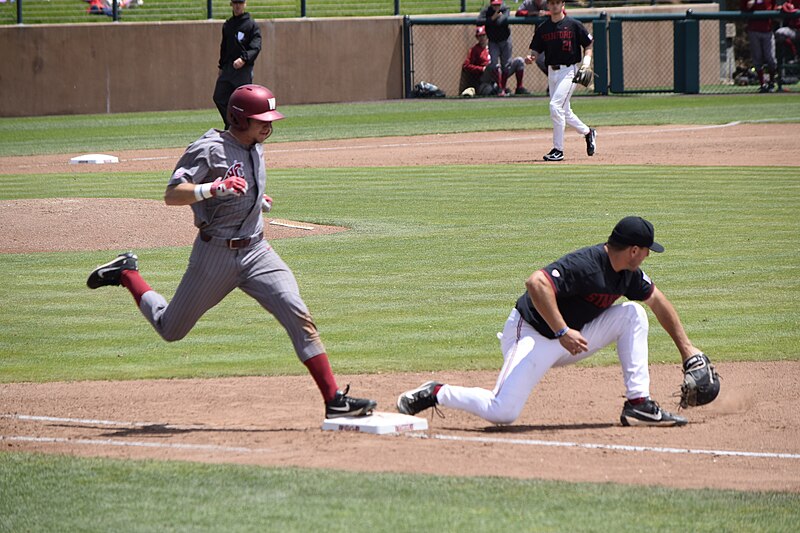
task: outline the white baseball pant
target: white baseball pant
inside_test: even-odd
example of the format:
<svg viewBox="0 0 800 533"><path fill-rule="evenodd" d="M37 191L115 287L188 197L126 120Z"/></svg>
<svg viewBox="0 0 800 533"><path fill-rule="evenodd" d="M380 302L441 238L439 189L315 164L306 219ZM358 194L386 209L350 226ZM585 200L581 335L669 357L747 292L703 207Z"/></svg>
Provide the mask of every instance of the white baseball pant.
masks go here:
<svg viewBox="0 0 800 533"><path fill-rule="evenodd" d="M516 309L512 310L500 338L504 361L494 389L490 391L484 388L443 385L437 394L437 401L442 406L466 411L497 424L509 424L517 419L533 389L551 367L572 364L589 357L601 349L615 342L622 369L627 399L633 399L649 396L648 340L649 324L645 309L639 303L628 301L611 307L581 329L581 333L588 340L588 351L574 356L564 349L557 339L548 339L540 334L524 320Z"/></svg>
<svg viewBox="0 0 800 533"><path fill-rule="evenodd" d="M589 133L590 128L579 119L571 110L570 99L577 85L572 82L580 64L566 66L562 64L557 70L552 66L548 66L548 78L550 97L550 115L553 126L553 147L563 152L564 148L564 142L565 126L568 125L574 128L582 135Z"/></svg>

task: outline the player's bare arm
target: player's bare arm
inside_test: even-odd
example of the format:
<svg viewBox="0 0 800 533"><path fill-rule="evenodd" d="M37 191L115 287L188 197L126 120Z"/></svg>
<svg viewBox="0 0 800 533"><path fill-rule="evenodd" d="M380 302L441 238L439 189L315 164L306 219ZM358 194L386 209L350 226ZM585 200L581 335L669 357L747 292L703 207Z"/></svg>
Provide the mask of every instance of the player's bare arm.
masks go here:
<svg viewBox="0 0 800 533"><path fill-rule="evenodd" d="M569 328L559 310L554 289L544 273L540 270L533 273L526 282L526 288L529 296L534 306L553 332L563 332L558 338L562 346L574 355L588 350L588 342L579 331Z"/></svg>
<svg viewBox="0 0 800 533"><path fill-rule="evenodd" d="M183 183L167 187L164 196L165 204L174 206L189 205L198 201L194 192L196 185L189 183Z"/></svg>
<svg viewBox="0 0 800 533"><path fill-rule="evenodd" d="M662 327L670 336L681 354L682 361L686 361L688 358L701 351L692 344L685 332L677 312L674 307L664 294L655 286L652 296L643 302L648 305L655 315Z"/></svg>

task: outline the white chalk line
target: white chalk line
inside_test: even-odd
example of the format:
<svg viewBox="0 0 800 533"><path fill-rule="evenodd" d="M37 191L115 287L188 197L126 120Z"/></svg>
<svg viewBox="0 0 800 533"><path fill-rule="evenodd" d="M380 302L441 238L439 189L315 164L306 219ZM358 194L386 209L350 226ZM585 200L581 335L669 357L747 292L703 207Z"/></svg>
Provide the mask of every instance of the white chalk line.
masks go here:
<svg viewBox="0 0 800 533"><path fill-rule="evenodd" d="M352 145L333 147L317 147L286 149L269 149L268 153L322 152L327 151L335 151L359 149L390 148L403 148L421 146L433 146L475 144L486 144L486 139L481 138L477 139L459 139L448 141L441 140L420 142L389 143L383 144ZM656 128L658 132L683 132L730 127L742 124L741 120L723 124L668 129ZM537 134L522 136L493 138L491 142L514 142L535 140L552 136L552 132L542 132ZM631 131L611 131L603 132L603 136L630 135ZM444 135L459 135L446 133Z"/></svg>
<svg viewBox="0 0 800 533"><path fill-rule="evenodd" d="M800 460L800 454L768 452L754 452L740 451L622 445L539 440L533 439L510 439L495 437L471 437L413 432L402 434L411 438L426 438L447 441L456 441L488 444L535 446L608 450L628 452L639 452L755 458ZM211 445L125 441L110 439L75 439L48 437L4 436L0 435L0 440L25 441L29 442L124 446L189 449L243 453L260 453L270 451L262 448L232 447ZM134 427L155 426L178 429L207 429L224 430L230 428L199 425L173 425L162 423L127 422L97 419L83 419L15 414L0 414L0 418L8 418L31 421Z"/></svg>
<svg viewBox="0 0 800 533"><path fill-rule="evenodd" d="M460 139L462 140L392 143L378 144L350 145L334 147L317 147L285 149L269 149L266 153L289 153L318 152L383 148L405 148L415 146L437 146L444 145L485 143L485 139ZM678 128L661 128L654 126L652 131L661 132L684 132L724 128L751 123L790 123L800 119L764 119L760 120L738 121L715 125L706 125ZM552 133L544 131L533 135L500 138L493 141L508 142L531 141L550 137ZM135 162L173 160L176 156L154 156L123 159L118 160L122 162ZM614 131L602 130L602 136L631 135L631 130L618 130ZM45 164L19 165L16 168L23 169L57 166L61 163L49 163ZM458 135L458 133L444 133L441 135ZM464 132L467 134L475 132Z"/></svg>
<svg viewBox="0 0 800 533"><path fill-rule="evenodd" d="M331 152L331 151L378 149L392 149L425 146L461 145L468 144L485 144L486 139L474 139L436 140L432 141L373 144L347 145L332 147L309 147L285 149L268 149L266 154L275 153ZM492 139L492 142L511 142L530 141L552 137L552 132L542 132L536 134L521 136L504 137ZM728 127L738 125L743 122L736 121L720 125L709 125L683 128L657 129L658 132L684 132ZM123 159L119 161L147 161L167 159L173 159L172 155L171 156L149 157ZM610 131L603 132L603 136L622 135L630 135L631 131ZM454 133L445 133L441 135L459 135Z"/></svg>
<svg viewBox="0 0 800 533"><path fill-rule="evenodd" d="M93 419L72 418L32 415L0 413L0 418L7 418L27 421L56 422L70 424L89 424L111 426L134 427L158 427L166 429L187 430L211 430L218 431L231 430L235 428L220 426L212 426L200 424L182 425L176 425L158 422L134 422ZM263 429L256 427L236 427L236 431L255 431Z"/></svg>
<svg viewBox="0 0 800 533"><path fill-rule="evenodd" d="M556 447L594 449L634 452L648 452L674 454L704 455L778 459L800 459L800 454L760 452L752 452L721 450L711 450L684 448L674 448L588 443L549 441L528 439L507 439L487 437L466 437L450 435L434 434L428 435L412 435L419 438L428 438L443 440L484 443Z"/></svg>
<svg viewBox="0 0 800 533"><path fill-rule="evenodd" d="M10 441L65 444L76 445L109 446L177 449L203 451L242 453L269 452L269 450L254 448L196 444L172 443L147 442L141 441L125 441L110 439L80 439L49 437L14 436L4 436L0 435L0 441Z"/></svg>

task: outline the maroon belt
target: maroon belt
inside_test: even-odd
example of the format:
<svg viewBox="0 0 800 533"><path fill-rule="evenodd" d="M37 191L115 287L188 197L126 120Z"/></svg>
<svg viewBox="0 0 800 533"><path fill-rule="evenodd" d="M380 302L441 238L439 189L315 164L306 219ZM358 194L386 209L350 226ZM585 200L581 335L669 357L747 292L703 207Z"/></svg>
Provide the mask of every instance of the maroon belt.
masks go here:
<svg viewBox="0 0 800 533"><path fill-rule="evenodd" d="M258 234L250 237L242 238L226 239L212 236L200 231L199 233L200 239L204 242L212 242L212 244L217 244L225 246L231 249L238 249L245 248L262 240L263 238L263 233Z"/></svg>

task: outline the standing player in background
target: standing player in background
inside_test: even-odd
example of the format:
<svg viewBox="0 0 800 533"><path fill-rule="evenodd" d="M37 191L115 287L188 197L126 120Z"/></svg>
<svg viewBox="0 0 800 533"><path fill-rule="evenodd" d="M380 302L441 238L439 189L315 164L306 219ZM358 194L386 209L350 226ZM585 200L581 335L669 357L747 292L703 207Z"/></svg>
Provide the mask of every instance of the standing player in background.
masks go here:
<svg viewBox="0 0 800 533"><path fill-rule="evenodd" d="M509 8L504 5L502 0L490 0L490 4L481 10L477 18L476 25L485 27L489 43L489 53L491 72L495 72L500 90L499 96L506 96L510 94L507 88L507 82L512 73L516 76L517 85L515 94L531 94L523 87L524 63L517 63L512 67L512 42L509 24Z"/></svg>
<svg viewBox="0 0 800 533"><path fill-rule="evenodd" d="M530 17L549 16L549 11L546 10L546 0L524 0L515 13L515 16L520 17ZM547 78L548 72L545 60L546 56L544 51L536 56L536 65Z"/></svg>
<svg viewBox="0 0 800 533"><path fill-rule="evenodd" d="M759 93L774 92L775 88L774 84L777 68L777 64L775 52L775 39L772 30L772 20L768 19L748 19L746 26L752 61L758 75L760 86ZM749 12L771 10L775 9L774 0L741 0L741 12ZM766 81L764 73L765 65L769 73L769 82Z"/></svg>
<svg viewBox="0 0 800 533"><path fill-rule="evenodd" d="M550 114L553 125L553 149L543 157L545 161L562 161L564 157L564 137L566 124L572 126L585 138L588 156L594 155L596 148L596 131L586 125L572 112L570 100L576 86L573 80L579 69L589 68L592 57L592 37L580 22L564 14L564 0L548 0L547 5L551 16L536 28L530 46L531 52L525 59L526 63L530 64L536 61L537 54L545 52L548 69L548 79L550 99Z"/></svg>
<svg viewBox="0 0 800 533"><path fill-rule="evenodd" d="M325 349L311 315L300 295L294 274L263 237L263 211L269 211L272 201L265 193L266 176L262 144L272 133L272 122L284 118L276 109L276 99L270 90L258 85L246 85L236 89L230 99L228 109L229 130L211 129L189 146L178 162L167 186L164 197L167 205L190 205L199 231L195 240L187 269L170 303L146 283L139 273L137 256L130 252L94 269L86 283L92 289L108 285L122 285L130 291L142 313L164 340L176 341L186 336L203 315L237 287L255 299L280 322L290 337L297 356L310 372L323 396L326 418L366 415L374 409L376 402L347 396L349 386L343 391L338 390ZM236 322L236 316L230 316L224 322ZM224 330L224 323L217 328Z"/></svg>
<svg viewBox="0 0 800 533"><path fill-rule="evenodd" d="M650 396L650 379L648 365L648 317L643 307L634 301L614 304L623 294L627 299L642 301L649 307L675 344L683 361L684 370L713 371L709 360L690 341L673 306L640 267L651 251L663 252L664 248L654 240L653 225L640 217L630 216L619 221L606 242L574 251L532 274L525 283L526 290L517 301L499 337L504 361L494 389L457 386L430 381L399 396L396 406L401 413L413 415L437 405L464 410L495 424L510 424L519 416L531 392L550 368L575 363L614 343L621 363L626 395L620 419L622 425L679 426L687 424L686 419L663 410ZM702 402L707 403L713 400L720 390L716 381L716 391Z"/></svg>
<svg viewBox="0 0 800 533"><path fill-rule="evenodd" d="M218 75L213 96L214 101L224 122L224 129L228 129L230 125L227 118L227 108L229 99L234 90L242 85L251 84L253 80L253 69L255 61L261 51L262 41L259 26L246 11L246 0L230 0L233 15L223 24L218 67Z"/></svg>

